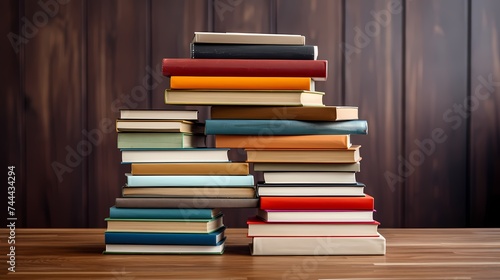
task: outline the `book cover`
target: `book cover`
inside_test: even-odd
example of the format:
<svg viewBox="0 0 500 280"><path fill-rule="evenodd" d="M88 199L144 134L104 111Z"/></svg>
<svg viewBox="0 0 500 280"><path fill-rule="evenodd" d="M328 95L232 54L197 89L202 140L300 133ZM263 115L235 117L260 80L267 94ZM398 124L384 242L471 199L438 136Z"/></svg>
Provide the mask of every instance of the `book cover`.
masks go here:
<svg viewBox="0 0 500 280"><path fill-rule="evenodd" d="M216 148L233 148L256 149L339 149L351 147L350 135L217 135L215 138L215 144Z"/></svg>
<svg viewBox="0 0 500 280"><path fill-rule="evenodd" d="M125 119L148 120L185 120L194 121L198 120L198 110L160 110L150 109L146 110L134 109L120 109L120 119L127 120Z"/></svg>
<svg viewBox="0 0 500 280"><path fill-rule="evenodd" d="M117 197L115 200L115 206L121 208L256 208L259 204L259 198L237 198L233 199L221 198L129 198Z"/></svg>
<svg viewBox="0 0 500 280"><path fill-rule="evenodd" d="M321 197L260 197L260 209L269 210L363 210L374 211L374 198L367 194L364 196L357 196L349 197L343 196Z"/></svg>
<svg viewBox="0 0 500 280"><path fill-rule="evenodd" d="M228 153L228 149L195 148L183 148L181 149L167 149L163 150L157 149L149 150L151 149L121 149L122 157L122 163L163 163L194 162L229 162Z"/></svg>
<svg viewBox="0 0 500 280"><path fill-rule="evenodd" d="M315 83L311 78L299 77L238 77L194 76L172 76L170 79L170 89L175 90L247 90L294 90L315 91Z"/></svg>
<svg viewBox="0 0 500 280"><path fill-rule="evenodd" d="M158 149L167 148L184 148L205 147L205 135L197 135L182 133L169 133L157 132L153 133L147 132L140 133L128 132L120 132L117 137L117 145L119 149L150 148L148 149L160 148Z"/></svg>
<svg viewBox="0 0 500 280"><path fill-rule="evenodd" d="M162 245L154 244L156 245L130 244L106 244L106 248L103 254L221 254L224 252L225 244L225 238L215 246L207 245Z"/></svg>
<svg viewBox="0 0 500 280"><path fill-rule="evenodd" d="M271 222L370 222L374 220L373 217L374 210L366 210L368 211L360 210L268 210L258 209L257 216L266 221Z"/></svg>
<svg viewBox="0 0 500 280"><path fill-rule="evenodd" d="M247 77L309 77L316 81L325 81L327 78L327 72L328 66L327 60L299 60L243 59L202 59L180 58L164 58L162 61L162 71L163 75L168 77L175 76L224 76Z"/></svg>
<svg viewBox="0 0 500 280"><path fill-rule="evenodd" d="M364 191L365 185L361 183L351 184L281 184L283 183L275 184L263 183L265 184L257 184L257 192L260 197L267 196L364 196Z"/></svg>
<svg viewBox="0 0 500 280"><path fill-rule="evenodd" d="M188 187L195 186L209 187L216 186L254 186L254 179L253 175L236 175L232 176L218 175L152 175L148 176L134 175L126 173L128 187L136 187L147 186L151 187L158 186L158 187L165 186L184 186Z"/></svg>
<svg viewBox="0 0 500 280"><path fill-rule="evenodd" d="M213 106L211 109L211 119L252 119L275 120L291 120L314 121L330 121L353 120L358 119L358 107L348 106L334 106L312 107L294 107L272 106Z"/></svg>
<svg viewBox="0 0 500 280"><path fill-rule="evenodd" d="M130 244L153 245L199 245L216 246L224 237L225 226L216 231L209 233L153 233L131 232L105 232L105 244Z"/></svg>
<svg viewBox="0 0 500 280"><path fill-rule="evenodd" d="M197 198L255 198L255 190L253 186L241 187L235 186L213 187L215 186L192 187L193 186L185 187L131 187L125 186L122 190L122 197L177 197L190 198L188 197Z"/></svg>
<svg viewBox="0 0 500 280"><path fill-rule="evenodd" d="M205 131L207 135L225 134L234 135L335 135L358 134L368 134L368 125L366 120L356 120L332 122L315 122L292 120L240 120L218 119L206 120Z"/></svg>
<svg viewBox="0 0 500 280"><path fill-rule="evenodd" d="M253 44L221 44L191 43L190 48L191 58L228 59L275 59L298 60L316 60L318 55L318 50L317 46L309 45L281 45L263 44L259 45Z"/></svg>
<svg viewBox="0 0 500 280"><path fill-rule="evenodd" d="M156 208L119 208L115 206L111 206L109 213L109 217L113 219L211 219L221 214L221 210L217 208L208 208L204 209L200 208L164 208L160 209Z"/></svg>
<svg viewBox="0 0 500 280"><path fill-rule="evenodd" d="M261 236L274 236L278 237L291 236L310 236L308 237L317 236L378 236L377 228L378 229L379 222L375 221L367 222L299 222L267 222L255 217L252 217L247 220L248 230L248 236L252 237Z"/></svg>
<svg viewBox="0 0 500 280"><path fill-rule="evenodd" d="M255 44L300 45L305 45L305 36L301 35L293 34L277 34L255 33L221 32L194 32L192 43L214 43L237 44Z"/></svg>
<svg viewBox="0 0 500 280"><path fill-rule="evenodd" d="M354 145L347 149L261 149L263 150L255 149L246 149L247 155L247 162L272 162L283 163L287 162L292 163L354 163L361 160L360 151L360 145Z"/></svg>
<svg viewBox="0 0 500 280"><path fill-rule="evenodd" d="M178 105L265 105L288 106L323 106L323 92L296 90L173 90L167 89L165 92L165 104Z"/></svg>
<svg viewBox="0 0 500 280"><path fill-rule="evenodd" d="M131 164L131 174L136 175L249 175L249 164L240 162L212 162L210 163L194 162L192 163L135 163Z"/></svg>
<svg viewBox="0 0 500 280"><path fill-rule="evenodd" d="M374 237L254 237L250 246L252 255L312 255L316 256L321 255L384 255L386 252L386 239L381 235Z"/></svg>

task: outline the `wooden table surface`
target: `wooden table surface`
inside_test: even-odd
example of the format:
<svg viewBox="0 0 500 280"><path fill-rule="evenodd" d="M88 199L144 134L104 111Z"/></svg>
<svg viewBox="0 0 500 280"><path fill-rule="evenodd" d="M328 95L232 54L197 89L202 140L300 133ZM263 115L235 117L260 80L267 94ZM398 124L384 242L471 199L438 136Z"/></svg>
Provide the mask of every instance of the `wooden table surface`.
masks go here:
<svg viewBox="0 0 500 280"><path fill-rule="evenodd" d="M8 265L5 261L8 248L6 243L7 231L1 230L1 248L2 261L0 279L103 279L126 280L151 279L229 279L235 280L252 279L292 279L296 280L317 279L486 279L500 279L500 229L379 229L387 240L387 254L383 256L250 256L248 245L250 240L246 236L246 229L228 229L226 233L228 237L226 252L222 255L103 255L104 244L103 229L16 229L16 273L7 273Z"/></svg>

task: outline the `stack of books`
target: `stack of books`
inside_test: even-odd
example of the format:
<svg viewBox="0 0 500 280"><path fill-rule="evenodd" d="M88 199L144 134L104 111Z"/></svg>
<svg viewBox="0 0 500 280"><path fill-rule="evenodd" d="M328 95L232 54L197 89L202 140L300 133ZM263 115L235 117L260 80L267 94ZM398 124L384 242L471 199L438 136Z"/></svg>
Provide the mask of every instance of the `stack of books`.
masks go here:
<svg viewBox="0 0 500 280"><path fill-rule="evenodd" d="M258 215L248 219L248 236L252 237L251 249L254 255L364 255L385 253L385 240L378 232L378 222L373 220L374 198L364 193L364 185L356 180L356 174L360 169L360 145L351 145L350 134L367 134L367 121L359 120L357 107L323 106L323 92L315 91L315 82L327 80L327 60L317 60L317 47L305 45L305 37L298 35L197 33L191 47L192 59L164 59L163 64L164 74L171 77L171 89L165 92L166 104L212 105L211 118L206 121L205 134L215 136L215 147L245 149L248 163L252 163L255 171L262 171L264 180L257 185L260 207Z"/></svg>
<svg viewBox="0 0 500 280"><path fill-rule="evenodd" d="M131 172L126 174L126 183L122 190L122 197L116 198L115 206L111 207L105 235L106 253L209 254L222 254L225 245L223 217L221 210L217 207L228 199L255 198L254 180L247 163L233 163L228 160L228 149L205 148L205 138L203 134L203 124L197 122L199 112L191 110L180 111L140 110L122 110L116 124L118 135L118 146L122 154L122 163L131 164Z"/></svg>

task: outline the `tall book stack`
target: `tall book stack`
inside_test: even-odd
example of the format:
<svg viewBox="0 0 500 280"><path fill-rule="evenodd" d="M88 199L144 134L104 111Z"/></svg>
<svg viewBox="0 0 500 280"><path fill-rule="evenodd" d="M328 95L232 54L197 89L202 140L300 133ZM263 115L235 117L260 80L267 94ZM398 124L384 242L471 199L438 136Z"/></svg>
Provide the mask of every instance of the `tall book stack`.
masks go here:
<svg viewBox="0 0 500 280"><path fill-rule="evenodd" d="M364 185L356 180L355 174L360 170L360 145L351 145L350 134L367 134L367 121L359 120L357 107L323 106L323 93L315 91L314 82L327 79L327 60L317 60L317 47L305 45L305 37L298 35L203 33L196 33L191 47L192 59L163 59L163 73L171 78L171 89L165 91L165 100L167 104L213 105L210 119L206 121L205 134L215 136L215 148L231 148L246 149L248 162L253 164L254 170L263 172L264 181L257 184L260 203L259 215L248 219L248 236L252 237L252 255L365 255L385 253L385 239L378 232L378 222L373 220L374 198L364 193Z"/></svg>
<svg viewBox="0 0 500 280"><path fill-rule="evenodd" d="M203 124L197 122L199 112L191 110L178 111L140 110L122 110L116 124L118 135L118 146L122 154L122 163L131 164L131 172L126 174L126 183L122 190L122 197L116 198L115 206L111 207L105 235L106 253L141 254L222 254L225 243L223 217L221 210L212 202L216 201L220 205L228 198L255 198L254 180L246 163L230 163L228 157L228 149L205 148L205 137L203 133Z"/></svg>

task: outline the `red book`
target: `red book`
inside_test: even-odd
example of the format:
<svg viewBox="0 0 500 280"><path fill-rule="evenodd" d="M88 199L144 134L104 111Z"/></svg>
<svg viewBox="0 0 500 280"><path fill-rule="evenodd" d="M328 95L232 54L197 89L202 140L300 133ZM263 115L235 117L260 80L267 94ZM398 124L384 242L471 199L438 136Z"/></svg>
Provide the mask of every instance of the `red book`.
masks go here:
<svg viewBox="0 0 500 280"><path fill-rule="evenodd" d="M341 196L333 197L260 197L260 209L269 210L374 210L374 199L371 195L366 195L361 197L345 197Z"/></svg>
<svg viewBox="0 0 500 280"><path fill-rule="evenodd" d="M277 60L255 59L196 59L174 58L165 58L162 62L162 67L163 75L168 76L228 76L251 77L309 77L319 81L324 81L327 77L327 60Z"/></svg>

